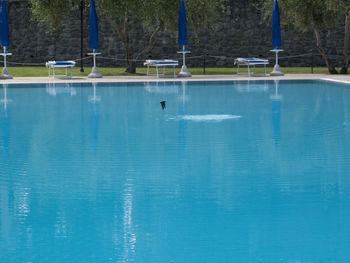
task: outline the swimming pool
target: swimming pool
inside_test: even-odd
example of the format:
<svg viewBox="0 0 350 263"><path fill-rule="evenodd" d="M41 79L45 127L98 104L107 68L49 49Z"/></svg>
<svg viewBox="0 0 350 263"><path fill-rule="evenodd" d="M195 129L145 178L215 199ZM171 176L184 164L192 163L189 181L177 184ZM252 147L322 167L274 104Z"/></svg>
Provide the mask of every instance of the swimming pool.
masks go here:
<svg viewBox="0 0 350 263"><path fill-rule="evenodd" d="M193 262L350 262L350 256L350 108L350 85L325 81L258 81L121 83L16 85L0 86L1 109L0 116L0 262ZM166 101L163 110L160 101Z"/></svg>

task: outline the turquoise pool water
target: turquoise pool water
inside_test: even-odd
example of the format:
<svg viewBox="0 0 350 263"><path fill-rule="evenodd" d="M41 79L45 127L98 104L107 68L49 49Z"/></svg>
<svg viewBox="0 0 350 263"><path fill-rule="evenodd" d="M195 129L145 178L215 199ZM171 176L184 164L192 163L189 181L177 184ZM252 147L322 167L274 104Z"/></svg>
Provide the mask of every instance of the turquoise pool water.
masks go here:
<svg viewBox="0 0 350 263"><path fill-rule="evenodd" d="M129 262L156 263L173 262L190 263L305 262L350 262L350 86L326 81L232 81L228 82L184 82L113 84L76 84L16 85L0 86L1 109L0 114L0 262L51 262ZM165 110L161 106L160 101L166 101Z"/></svg>

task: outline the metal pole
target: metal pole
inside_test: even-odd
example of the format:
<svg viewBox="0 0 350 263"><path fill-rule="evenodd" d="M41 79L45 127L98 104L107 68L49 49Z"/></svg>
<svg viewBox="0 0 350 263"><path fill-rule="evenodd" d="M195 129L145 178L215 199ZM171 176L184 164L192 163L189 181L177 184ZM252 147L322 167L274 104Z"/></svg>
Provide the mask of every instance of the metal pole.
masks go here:
<svg viewBox="0 0 350 263"><path fill-rule="evenodd" d="M185 66L186 65L185 60L185 45L183 45L183 65Z"/></svg>
<svg viewBox="0 0 350 263"><path fill-rule="evenodd" d="M3 47L4 51L4 68L6 68L7 67L6 62L6 47Z"/></svg>
<svg viewBox="0 0 350 263"><path fill-rule="evenodd" d="M80 68L80 72L84 72L83 61L83 42L84 38L83 33L83 16L84 4L84 0L81 0L80 3L80 11L81 33L81 53Z"/></svg>
<svg viewBox="0 0 350 263"><path fill-rule="evenodd" d="M93 67L96 67L96 59L95 48L93 51Z"/></svg>

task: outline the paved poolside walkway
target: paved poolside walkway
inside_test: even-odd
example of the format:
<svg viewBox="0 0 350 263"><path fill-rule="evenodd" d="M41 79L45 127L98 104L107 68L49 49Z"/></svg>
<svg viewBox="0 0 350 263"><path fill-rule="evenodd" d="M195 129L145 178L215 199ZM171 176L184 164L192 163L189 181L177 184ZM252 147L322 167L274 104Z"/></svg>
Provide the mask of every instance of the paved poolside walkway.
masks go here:
<svg viewBox="0 0 350 263"><path fill-rule="evenodd" d="M47 77L16 77L12 79L6 80L0 79L0 84L11 83L60 83L71 82L76 83L85 82L89 83L90 82L140 82L163 81L180 81L184 80L189 81L208 81L231 80L274 80L278 79L282 80L313 79L324 79L345 82L350 82L350 75L340 75L318 74L288 74L281 77L271 77L269 76L265 77L261 76L257 77L250 77L242 75L196 75L189 78L173 78L169 77L165 78L159 78L147 76L107 76L99 79L95 79L84 77L74 77L71 79L67 79L57 78L55 79Z"/></svg>

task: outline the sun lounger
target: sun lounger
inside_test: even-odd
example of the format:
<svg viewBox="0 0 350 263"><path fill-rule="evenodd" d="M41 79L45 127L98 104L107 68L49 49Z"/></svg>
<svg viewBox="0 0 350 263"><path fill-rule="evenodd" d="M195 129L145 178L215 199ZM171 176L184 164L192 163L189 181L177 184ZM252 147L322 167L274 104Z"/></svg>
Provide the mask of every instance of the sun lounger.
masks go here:
<svg viewBox="0 0 350 263"><path fill-rule="evenodd" d="M69 77L67 73L67 69L70 68L71 71L70 78L72 78L72 69L75 65L76 63L73 61L50 61L46 62L46 67L49 67L49 78L51 75L51 68L53 72L53 76L55 79L56 75L55 72L55 68L65 68L66 70L66 72L65 77Z"/></svg>
<svg viewBox="0 0 350 263"><path fill-rule="evenodd" d="M174 60L166 59L162 60L147 60L144 62L144 66L147 66L147 75L150 75L149 69L152 65L152 67L156 67L156 75L158 79L159 77L159 72L158 67L163 67L163 74L161 75L165 75L165 67L173 67L173 69L174 79L176 76L175 71L175 67L178 66L178 61Z"/></svg>
<svg viewBox="0 0 350 263"><path fill-rule="evenodd" d="M237 65L237 74L239 74L239 67L242 66L247 66L248 68L248 76L257 75L261 75L266 76L266 65L269 64L269 61L265 59L253 58L238 58L236 59L235 60L235 65ZM257 65L263 65L264 67L264 74L255 74L255 66ZM250 66L253 66L253 73L251 74L250 70Z"/></svg>

